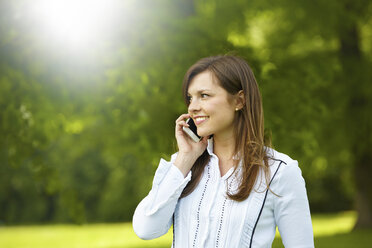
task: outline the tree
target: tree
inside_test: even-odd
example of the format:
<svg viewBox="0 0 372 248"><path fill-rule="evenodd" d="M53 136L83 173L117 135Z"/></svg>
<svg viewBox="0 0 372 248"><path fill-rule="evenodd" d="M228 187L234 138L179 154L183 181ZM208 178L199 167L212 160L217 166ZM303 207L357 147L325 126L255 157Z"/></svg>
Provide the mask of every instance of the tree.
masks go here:
<svg viewBox="0 0 372 248"><path fill-rule="evenodd" d="M263 94L266 126L271 131L275 147L299 160L306 181L312 211L333 211L349 209L355 190L359 218L356 227L369 227L371 222L371 185L367 177L371 172L371 118L368 111L371 107L370 67L372 58L370 4L359 1L310 1L280 0L275 2L258 0L148 1L127 6L127 14L117 26L116 40L107 41L112 50L106 50L105 57L98 57L87 64L66 53L44 47L30 28L30 22L21 23L21 18L13 18L13 13L22 6L23 0L11 2L1 1L0 44L0 96L1 120L0 133L3 138L0 144L1 219L9 223L29 221L129 221L137 204L150 189L152 177L161 156L167 158L175 151L174 120L186 111L181 92L181 82L186 69L201 57L232 52L246 58L254 70ZM24 216L17 214L23 211L23 205L31 209Z"/></svg>
<svg viewBox="0 0 372 248"><path fill-rule="evenodd" d="M371 28L371 18L368 14L372 7L371 2L361 1L290 1L285 0L272 3L260 2L259 4L264 11L253 16L259 17L266 14L268 21L276 21L273 28L267 29L263 37L266 42L261 48L267 50L265 59L270 61L264 80L278 81L287 87L291 87L291 93L287 95L291 100L295 111L279 110L281 114L291 113L288 117L295 116L297 123L305 128L293 126L295 131L302 129L305 136L309 133L313 138L303 140L313 145L311 155L313 161L316 154L320 154L324 159L319 160L328 165L328 175L335 175L327 178L335 182L343 182L344 188L353 187L344 171L351 171L356 191L355 203L358 214L358 219L355 227L372 227L371 215L372 211L372 185L366 176L371 174L372 166L370 149L372 140L371 135L372 121L369 113L371 108L371 73L369 69L371 65L371 40L367 30ZM284 81L286 80L297 80L297 86ZM273 126L274 132L281 131L279 126ZM247 23L254 23L255 19L247 19ZM280 93L285 92L284 87L280 87ZM295 147L298 143L293 145L283 144L289 147ZM289 129L284 129L286 133L290 133ZM306 144L301 147L306 149ZM274 84L270 84L266 90ZM247 7L247 12L251 13ZM322 189L326 191L328 187Z"/></svg>

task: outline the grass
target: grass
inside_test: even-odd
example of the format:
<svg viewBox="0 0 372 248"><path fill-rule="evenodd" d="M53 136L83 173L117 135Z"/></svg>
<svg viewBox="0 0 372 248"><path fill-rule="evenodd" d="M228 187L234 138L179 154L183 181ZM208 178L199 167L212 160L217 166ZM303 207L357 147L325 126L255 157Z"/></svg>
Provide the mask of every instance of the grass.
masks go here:
<svg viewBox="0 0 372 248"><path fill-rule="evenodd" d="M171 246L172 236L172 231L160 238L150 241L144 241L137 238L132 229L131 223L126 223L122 224L92 224L79 226L73 225L52 225L30 226L0 227L0 248L65 248L119 248L123 247L134 248L150 247L157 248L165 248ZM372 247L372 230L363 230L350 232L355 222L356 216L355 212L343 212L343 213L320 215L313 215L313 224L315 239L315 246L318 247L330 248L334 247L341 248L345 247L360 248ZM273 243L273 248L283 247L278 234Z"/></svg>

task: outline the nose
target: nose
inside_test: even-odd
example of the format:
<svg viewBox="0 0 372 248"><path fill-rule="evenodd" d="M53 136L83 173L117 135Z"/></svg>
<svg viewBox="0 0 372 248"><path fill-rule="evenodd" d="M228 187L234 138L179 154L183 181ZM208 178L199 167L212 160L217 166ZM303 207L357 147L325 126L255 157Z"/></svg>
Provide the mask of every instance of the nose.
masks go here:
<svg viewBox="0 0 372 248"><path fill-rule="evenodd" d="M200 109L200 105L198 101L193 99L189 101L191 102L190 103L188 107L188 112L191 113L195 113L199 111Z"/></svg>

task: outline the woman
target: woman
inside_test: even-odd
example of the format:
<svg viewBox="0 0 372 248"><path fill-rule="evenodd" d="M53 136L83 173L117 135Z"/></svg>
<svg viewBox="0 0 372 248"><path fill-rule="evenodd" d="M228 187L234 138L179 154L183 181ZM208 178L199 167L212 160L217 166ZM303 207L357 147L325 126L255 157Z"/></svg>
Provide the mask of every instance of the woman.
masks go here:
<svg viewBox="0 0 372 248"><path fill-rule="evenodd" d="M271 247L277 225L285 247L314 247L310 213L304 180L296 160L295 160L264 145L264 120L260 93L254 75L247 63L241 58L226 55L201 59L187 71L183 84L183 91L188 110L188 114L182 114L176 121L175 134L179 151L171 157L170 163L162 159L155 174L151 191L138 205L133 218L133 229L141 239L151 239L164 235L173 224L173 247ZM183 127L187 127L186 118L192 118L196 124L198 135L204 138L196 143L183 131Z"/></svg>

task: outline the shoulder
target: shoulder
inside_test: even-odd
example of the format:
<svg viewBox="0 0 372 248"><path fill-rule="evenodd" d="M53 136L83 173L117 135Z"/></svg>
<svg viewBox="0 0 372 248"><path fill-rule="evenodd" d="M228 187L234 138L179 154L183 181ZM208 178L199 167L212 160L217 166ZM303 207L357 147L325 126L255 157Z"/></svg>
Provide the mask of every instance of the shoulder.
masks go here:
<svg viewBox="0 0 372 248"><path fill-rule="evenodd" d="M269 161L270 170L271 174L272 186L279 186L279 185L283 187L285 184L289 186L295 184L300 184L304 183L304 178L303 180L301 169L299 168L298 161L293 159L286 154L277 151L271 148L268 148Z"/></svg>
<svg viewBox="0 0 372 248"><path fill-rule="evenodd" d="M287 165L295 163L297 163L297 161L293 159L289 156L288 155L275 150L276 149L271 148L267 148L267 154L269 158L269 165L271 166L275 164L281 163Z"/></svg>
<svg viewBox="0 0 372 248"><path fill-rule="evenodd" d="M275 170L281 167L289 168L296 167L298 168L298 161L293 159L289 156L288 155L277 151L271 148L267 148L267 154L269 158L268 161L269 165L271 170Z"/></svg>

